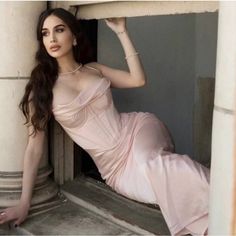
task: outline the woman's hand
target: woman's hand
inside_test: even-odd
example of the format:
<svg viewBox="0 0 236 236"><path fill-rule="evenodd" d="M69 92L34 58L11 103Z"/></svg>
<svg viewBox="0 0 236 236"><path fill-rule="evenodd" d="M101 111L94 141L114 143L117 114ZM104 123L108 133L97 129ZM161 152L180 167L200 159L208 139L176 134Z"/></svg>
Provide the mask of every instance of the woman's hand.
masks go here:
<svg viewBox="0 0 236 236"><path fill-rule="evenodd" d="M109 27L116 33L122 32L126 30L126 18L122 17L123 18L109 18L105 19L105 21L108 26Z"/></svg>
<svg viewBox="0 0 236 236"><path fill-rule="evenodd" d="M4 224L5 223L14 221L13 224L16 227L20 225L26 218L27 217L30 206L28 205L22 204L20 204L14 207L8 208L7 208L0 212L0 224Z"/></svg>

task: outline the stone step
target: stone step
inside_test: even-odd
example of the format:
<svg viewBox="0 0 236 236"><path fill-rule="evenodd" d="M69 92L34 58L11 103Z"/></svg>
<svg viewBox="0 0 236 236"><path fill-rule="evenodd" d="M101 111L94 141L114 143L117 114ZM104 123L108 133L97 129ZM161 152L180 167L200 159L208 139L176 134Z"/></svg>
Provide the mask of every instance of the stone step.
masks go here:
<svg viewBox="0 0 236 236"><path fill-rule="evenodd" d="M29 216L25 222L15 229L12 224L0 226L0 235L170 235L159 208L156 206L144 204L128 199L116 193L103 183L90 178L85 177L80 177L61 186L61 194L57 199L40 206L40 212L37 208L31 209Z"/></svg>
<svg viewBox="0 0 236 236"><path fill-rule="evenodd" d="M7 225L0 226L0 235L133 235L136 233L113 222L108 220L100 215L81 206L69 200L61 202L61 204L57 208L51 209L42 213L31 216L22 224L15 229L11 223L10 227Z"/></svg>
<svg viewBox="0 0 236 236"><path fill-rule="evenodd" d="M71 182L64 184L61 189L62 193L69 199L75 203L84 207L90 210L115 223L120 225L133 231L137 234L145 235L149 234L160 235L170 235L168 228L160 211L159 207L151 205L144 204L131 200L120 195L113 191L110 187L99 181L89 178L81 177L80 177Z"/></svg>

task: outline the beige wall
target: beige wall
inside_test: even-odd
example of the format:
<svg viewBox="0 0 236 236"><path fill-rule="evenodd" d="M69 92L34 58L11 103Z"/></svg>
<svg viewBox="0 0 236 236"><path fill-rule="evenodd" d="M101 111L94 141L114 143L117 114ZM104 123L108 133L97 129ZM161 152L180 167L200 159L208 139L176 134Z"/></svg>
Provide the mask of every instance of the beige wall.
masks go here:
<svg viewBox="0 0 236 236"><path fill-rule="evenodd" d="M20 198L22 183L22 175L24 154L28 139L28 133L27 128L24 124L24 118L18 106L23 95L25 86L29 78L30 74L35 62L34 59L37 48L36 33L36 23L38 16L46 7L46 2L16 2L6 1L0 3L0 26L1 30L0 45L0 101L1 105L0 114L0 208L16 205ZM52 172L48 165L47 152L47 141L46 139L44 156L41 161L40 168L36 182L35 193L32 199L32 204L40 204L55 196L58 190L56 184L48 181L48 175Z"/></svg>
<svg viewBox="0 0 236 236"><path fill-rule="evenodd" d="M233 206L234 180L234 173L236 170L234 165L235 152L234 148L235 144L235 117L236 95L236 32L235 28L236 16L236 2L221 2L219 12L218 34L217 51L217 60L216 79L213 124L212 153L211 184L210 211L210 234L232 235L233 212L234 208Z"/></svg>
<svg viewBox="0 0 236 236"><path fill-rule="evenodd" d="M34 62L35 53L37 46L36 36L35 32L37 17L40 12L45 9L46 3L40 2L0 2L0 26L1 30L0 45L1 64L0 69L0 99L1 103L0 118L0 171L18 171L22 170L22 161L28 137L27 127L23 125L24 121L22 114L18 107L20 101L23 95L25 86L30 75ZM24 17L26 13L28 17Z"/></svg>
<svg viewBox="0 0 236 236"><path fill-rule="evenodd" d="M45 8L46 3L38 2L25 2L21 1L15 2L8 1L0 2L0 26L1 30L0 45L1 64L0 69L0 77L4 78L7 77L19 78L22 77L28 77L34 64L35 51L37 46L35 30L37 19L38 14ZM21 14L24 12L26 14ZM27 14L27 17L24 15Z"/></svg>

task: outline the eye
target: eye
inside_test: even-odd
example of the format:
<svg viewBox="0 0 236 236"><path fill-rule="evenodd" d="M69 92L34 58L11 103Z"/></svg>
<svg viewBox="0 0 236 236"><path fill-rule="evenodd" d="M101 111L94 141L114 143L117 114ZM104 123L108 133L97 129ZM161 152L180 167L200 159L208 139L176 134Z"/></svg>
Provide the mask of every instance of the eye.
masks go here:
<svg viewBox="0 0 236 236"><path fill-rule="evenodd" d="M43 37L48 36L48 32L47 31L43 31L42 34Z"/></svg>
<svg viewBox="0 0 236 236"><path fill-rule="evenodd" d="M64 32L64 28L57 28L56 31L57 32L59 33Z"/></svg>

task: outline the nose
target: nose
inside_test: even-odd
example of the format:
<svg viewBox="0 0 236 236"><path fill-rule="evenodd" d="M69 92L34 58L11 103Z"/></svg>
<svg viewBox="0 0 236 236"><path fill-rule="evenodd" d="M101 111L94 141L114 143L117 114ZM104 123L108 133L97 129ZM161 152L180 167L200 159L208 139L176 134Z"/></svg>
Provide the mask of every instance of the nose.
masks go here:
<svg viewBox="0 0 236 236"><path fill-rule="evenodd" d="M55 33L52 33L51 36L50 41L51 43L56 42L56 40Z"/></svg>

